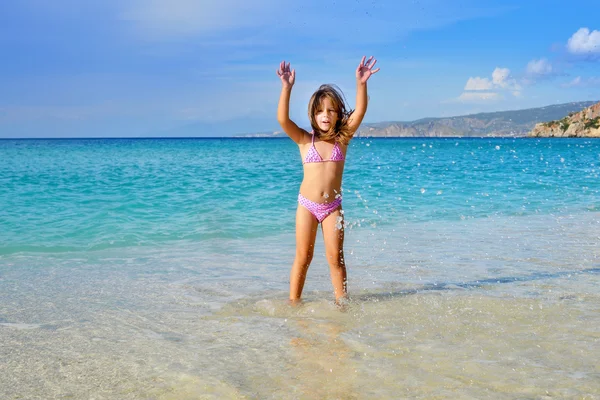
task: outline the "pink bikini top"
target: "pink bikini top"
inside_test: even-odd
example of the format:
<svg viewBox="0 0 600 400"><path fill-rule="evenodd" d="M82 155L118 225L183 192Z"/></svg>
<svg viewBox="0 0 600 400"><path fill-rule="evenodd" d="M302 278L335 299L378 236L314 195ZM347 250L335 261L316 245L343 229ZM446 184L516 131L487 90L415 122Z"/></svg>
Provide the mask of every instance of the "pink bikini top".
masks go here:
<svg viewBox="0 0 600 400"><path fill-rule="evenodd" d="M312 132L312 141L311 146L308 151L303 161L303 164L310 163L326 162L328 161L337 162L344 161L345 159L337 141L335 142L330 158L326 160L323 160L319 153L318 153L314 144L314 140L315 136Z"/></svg>

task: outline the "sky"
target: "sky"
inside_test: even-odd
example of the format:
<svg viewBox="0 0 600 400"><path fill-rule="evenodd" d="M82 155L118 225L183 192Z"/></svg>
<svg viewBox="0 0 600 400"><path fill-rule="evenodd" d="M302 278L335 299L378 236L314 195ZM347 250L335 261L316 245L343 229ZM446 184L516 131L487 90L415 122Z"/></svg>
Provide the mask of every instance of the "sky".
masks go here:
<svg viewBox="0 0 600 400"><path fill-rule="evenodd" d="M307 107L309 98L321 83L334 83L342 89L351 109L355 102L355 70L362 56L374 56L381 70L368 81L370 103L364 122L400 121L529 108L576 101L600 100L600 8L598 0L581 1L529 0L433 0L415 1L393 0L307 0L286 2L271 0L24 0L0 2L0 138L64 137L223 136L277 131L276 111L281 83L275 72L281 60L289 61L297 74L290 105L291 118L302 126L308 126Z"/></svg>

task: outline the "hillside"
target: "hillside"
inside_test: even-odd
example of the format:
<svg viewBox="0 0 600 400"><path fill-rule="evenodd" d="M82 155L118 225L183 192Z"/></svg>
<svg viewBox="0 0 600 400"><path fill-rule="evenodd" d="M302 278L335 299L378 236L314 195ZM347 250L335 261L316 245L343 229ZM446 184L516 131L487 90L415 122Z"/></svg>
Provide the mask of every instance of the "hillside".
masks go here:
<svg viewBox="0 0 600 400"><path fill-rule="evenodd" d="M576 102L531 109L474 114L470 115L445 118L430 118L418 120L411 122L394 122L374 124L364 124L358 132L358 136L385 137L525 137L534 127L538 123L550 120L561 119L570 113L577 112L593 104L595 102Z"/></svg>
<svg viewBox="0 0 600 400"><path fill-rule="evenodd" d="M574 112L561 119L536 124L533 130L527 135L531 137L600 137L600 103L597 103L579 112Z"/></svg>

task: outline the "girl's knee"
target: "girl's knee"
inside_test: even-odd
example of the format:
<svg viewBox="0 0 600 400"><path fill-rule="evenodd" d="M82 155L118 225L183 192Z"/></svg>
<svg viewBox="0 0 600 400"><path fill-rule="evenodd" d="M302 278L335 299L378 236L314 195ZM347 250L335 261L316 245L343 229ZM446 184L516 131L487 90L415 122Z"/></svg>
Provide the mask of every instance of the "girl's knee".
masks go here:
<svg viewBox="0 0 600 400"><path fill-rule="evenodd" d="M339 251L339 252L332 253L328 253L326 254L328 263L332 268L335 267L343 266L344 264L344 258L343 251Z"/></svg>
<svg viewBox="0 0 600 400"><path fill-rule="evenodd" d="M313 257L313 251L308 251L310 252L297 253L296 256L296 263L304 266L308 266L311 262Z"/></svg>
<svg viewBox="0 0 600 400"><path fill-rule="evenodd" d="M338 258L340 259L329 260L330 271L331 270L336 270L345 269L345 264L343 260L344 259Z"/></svg>

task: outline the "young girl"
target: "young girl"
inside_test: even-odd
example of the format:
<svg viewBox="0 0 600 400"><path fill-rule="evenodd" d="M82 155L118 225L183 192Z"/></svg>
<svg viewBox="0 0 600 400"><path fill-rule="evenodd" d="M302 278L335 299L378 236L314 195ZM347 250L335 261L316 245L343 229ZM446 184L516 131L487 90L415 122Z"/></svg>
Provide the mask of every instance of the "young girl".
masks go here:
<svg viewBox="0 0 600 400"><path fill-rule="evenodd" d="M300 300L307 272L313 256L314 246L318 224L321 224L329 267L337 305L347 294L347 286L346 271L343 252L344 230L341 187L346 152L349 142L360 125L367 109L367 82L371 75L379 71L379 68L373 70L376 60L371 56L367 61L364 56L356 70L357 95L355 111L347 111L343 97L337 89L330 85L322 85L311 97L308 107L308 113L312 129L310 133L296 125L289 117L289 104L292 87L295 81L295 70L290 70L290 64L283 61L276 72L283 84L278 107L278 121L287 135L298 144L303 164L304 177L300 187L298 199L299 204L296 215L296 253L290 276L290 302L295 305Z"/></svg>

